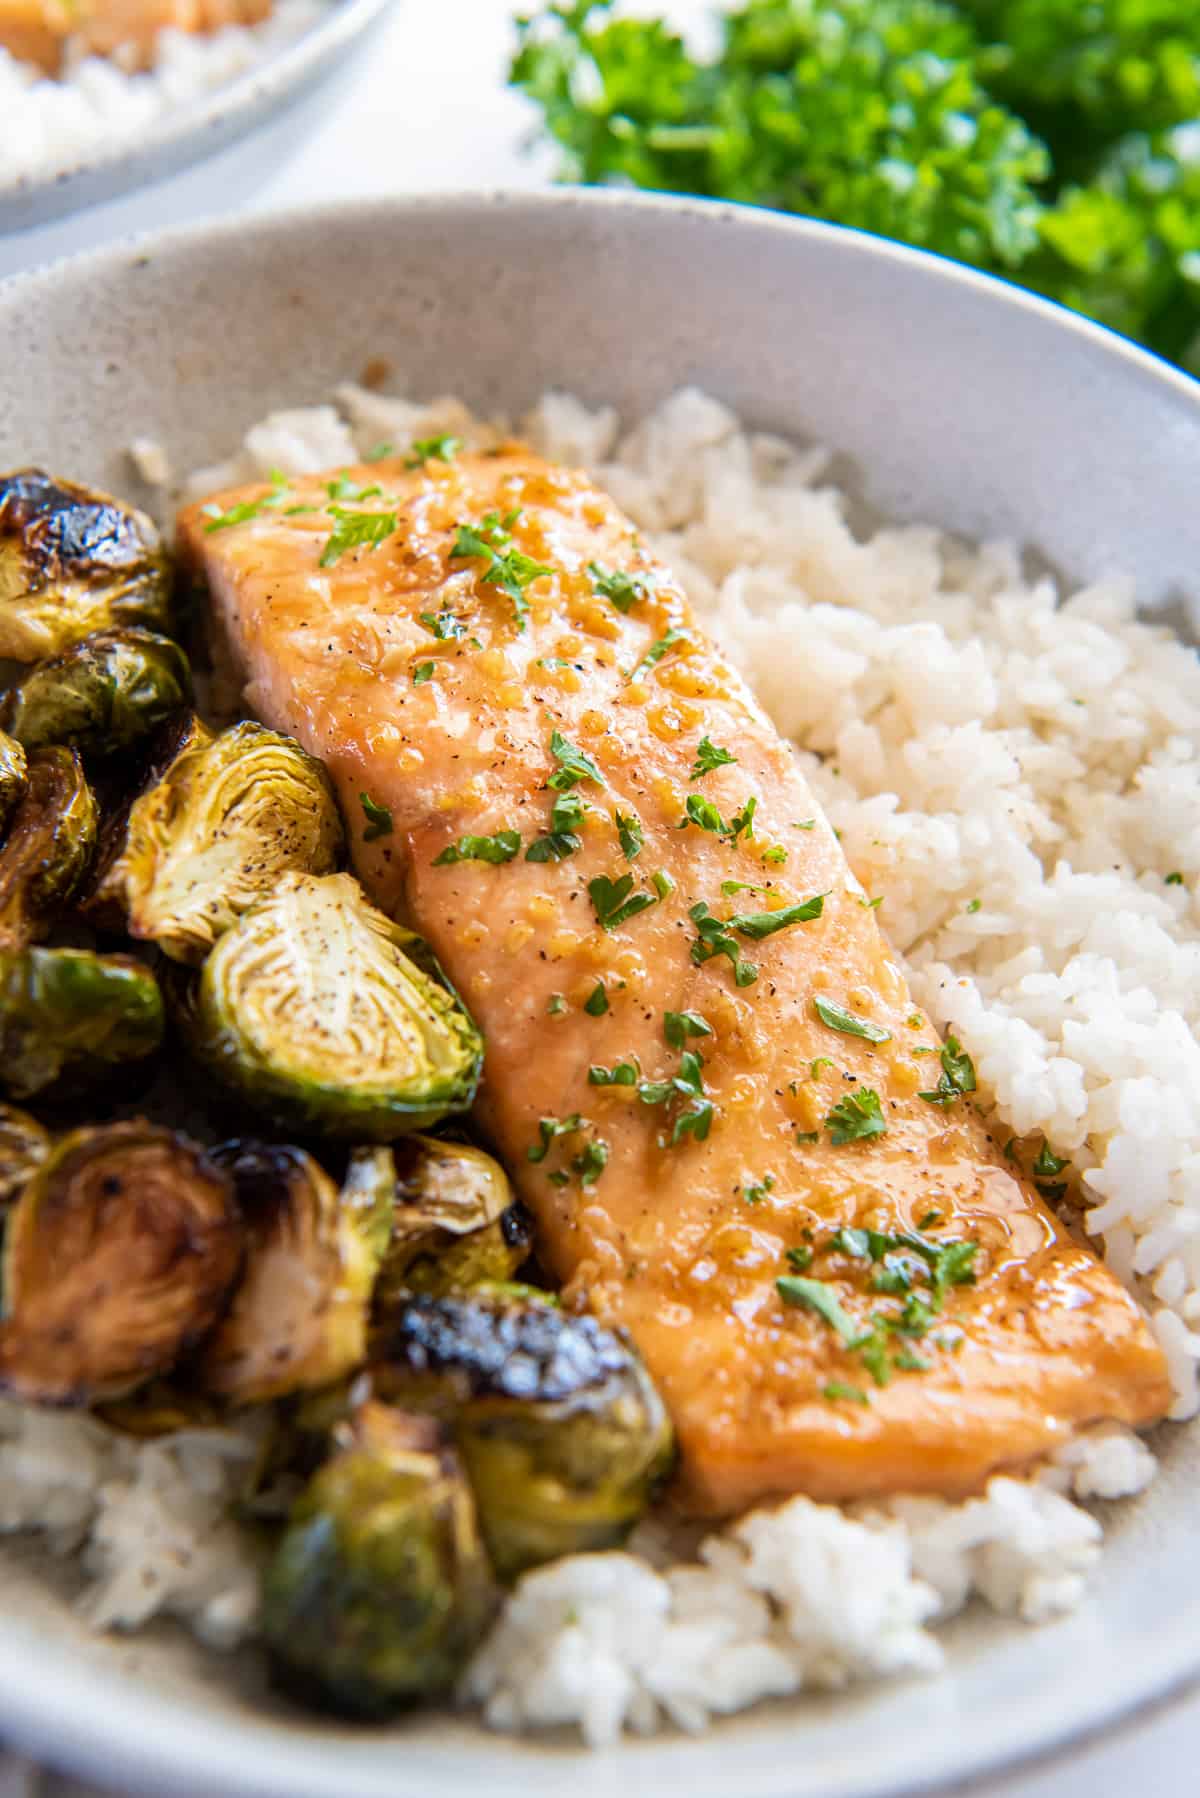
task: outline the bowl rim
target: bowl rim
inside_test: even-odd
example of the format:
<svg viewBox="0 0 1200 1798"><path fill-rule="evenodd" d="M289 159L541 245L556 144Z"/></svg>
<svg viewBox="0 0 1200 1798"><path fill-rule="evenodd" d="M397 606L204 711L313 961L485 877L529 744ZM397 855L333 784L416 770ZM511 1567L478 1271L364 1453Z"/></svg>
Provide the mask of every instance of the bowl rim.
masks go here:
<svg viewBox="0 0 1200 1798"><path fill-rule="evenodd" d="M144 135L82 153L66 167L0 182L0 234L18 235L54 222L92 204L102 204L138 188L147 187L220 150L278 110L299 99L306 90L334 70L338 58L393 4L393 0L323 0L320 14L310 26L276 52L253 62L238 74L174 111L159 115Z"/></svg>
<svg viewBox="0 0 1200 1798"><path fill-rule="evenodd" d="M1107 359L1118 358L1131 376L1200 418L1200 382L1127 338L1068 309L991 274L862 231L746 205L679 196L584 188L484 189L323 203L130 235L0 279L0 308L36 304L39 294L94 275L119 277L153 260L185 257L198 251L218 255L249 235L280 245L331 226L351 235L401 230L405 220L443 216L460 222L501 208L514 218L568 216L578 211L692 218L731 233L779 233L834 250L875 271L899 265L927 281L947 283L991 307L1021 309L1051 336L1068 335ZM133 1789L156 1793L171 1787L189 1767L210 1786L214 1774L228 1798L257 1798L259 1755L272 1751L296 1798L317 1798L323 1758L301 1731L280 1752L278 1737L260 1738L258 1754L246 1757L246 1739L236 1731L214 1734L204 1715L162 1693L136 1693L136 1675L73 1658L67 1677L69 1696L46 1677L27 1632L0 1631L0 1723L24 1746L85 1774L124 1779ZM1166 1628L1140 1657L1124 1666L1120 1691L1078 1698L1064 1715L1048 1693L1024 1738L1014 1741L1001 1717L979 1738L954 1743L920 1784L906 1783L902 1792L930 1794L1048 1764L1072 1747L1109 1737L1162 1713L1200 1688L1200 1637L1188 1615L1182 1627ZM900 1798L875 1759L846 1790L848 1798ZM397 1798L425 1787L409 1784L400 1765L392 1787ZM378 11L389 0L347 0ZM788 1792L786 1769L779 1769L778 1798ZM130 1698L137 1707L138 1729L129 1728ZM68 1737L62 1727L68 1705L73 1727ZM565 1772L580 1761L573 1755L561 1763Z"/></svg>

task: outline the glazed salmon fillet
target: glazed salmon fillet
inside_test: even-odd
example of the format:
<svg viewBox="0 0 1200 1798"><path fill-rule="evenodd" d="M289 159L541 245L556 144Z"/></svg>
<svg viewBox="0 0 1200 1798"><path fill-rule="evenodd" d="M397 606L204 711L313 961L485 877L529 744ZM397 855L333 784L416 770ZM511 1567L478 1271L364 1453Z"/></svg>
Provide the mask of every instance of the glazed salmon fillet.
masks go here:
<svg viewBox="0 0 1200 1798"><path fill-rule="evenodd" d="M1095 1419L1147 1424L1171 1403L1164 1360L1134 1302L992 1142L975 1108L970 1057L930 1027L795 759L738 675L697 626L681 588L591 480L514 447L411 467L399 460L220 495L181 517L184 550L207 577L219 639L243 678L248 709L325 760L342 799L356 870L374 901L427 937L487 1036L479 1116L537 1221L539 1253L573 1299L632 1335L673 1414L681 1450L679 1502L697 1514L720 1515L781 1492L841 1500L897 1490L968 1494L994 1470L1028 1463Z"/></svg>

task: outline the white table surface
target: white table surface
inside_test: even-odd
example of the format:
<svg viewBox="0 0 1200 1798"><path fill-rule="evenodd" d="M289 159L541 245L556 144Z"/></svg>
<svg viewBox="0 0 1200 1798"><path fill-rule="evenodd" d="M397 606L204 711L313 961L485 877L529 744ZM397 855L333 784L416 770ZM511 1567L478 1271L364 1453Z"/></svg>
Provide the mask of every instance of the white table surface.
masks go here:
<svg viewBox="0 0 1200 1798"><path fill-rule="evenodd" d="M521 0L400 0L331 104L307 108L267 129L258 138L149 191L35 232L0 240L0 276L132 233L217 216L310 206L350 198L415 192L544 185L548 160L522 151L531 121L523 103L503 87L511 18ZM1196 1798L1200 1791L1200 1691L1153 1716L1044 1767L1000 1784L963 1788L956 1798L1076 1798ZM97 1798L92 1790L33 1771L0 1755L0 1798ZM671 0L671 14L680 20L704 11L704 0Z"/></svg>

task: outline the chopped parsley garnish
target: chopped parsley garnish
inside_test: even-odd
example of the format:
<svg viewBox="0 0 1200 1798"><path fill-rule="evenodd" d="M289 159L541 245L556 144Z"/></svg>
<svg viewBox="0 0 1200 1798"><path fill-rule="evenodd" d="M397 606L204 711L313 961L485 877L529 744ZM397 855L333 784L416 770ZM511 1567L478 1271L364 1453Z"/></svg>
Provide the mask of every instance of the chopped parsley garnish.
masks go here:
<svg viewBox="0 0 1200 1798"><path fill-rule="evenodd" d="M397 528L397 513L393 511L358 511L339 505L331 505L328 509L335 522L333 530L326 542L319 560L319 566L323 568L334 564L347 552L361 547L373 553Z"/></svg>
<svg viewBox="0 0 1200 1798"><path fill-rule="evenodd" d="M590 1084L599 1087L608 1087L617 1086L632 1087L637 1085L640 1077L640 1070L637 1064L631 1061L623 1061L615 1064L610 1068L600 1065L589 1066L588 1079Z"/></svg>
<svg viewBox="0 0 1200 1798"><path fill-rule="evenodd" d="M609 570L594 562L588 562L587 572L597 593L610 601L619 612L627 614L633 606L646 598L650 590L648 585L643 579L620 570Z"/></svg>
<svg viewBox="0 0 1200 1798"><path fill-rule="evenodd" d="M919 1372L928 1371L932 1363L906 1347L902 1347L893 1356L893 1365L901 1370Z"/></svg>
<svg viewBox="0 0 1200 1798"><path fill-rule="evenodd" d="M715 834L726 835L727 827L719 809L710 801L698 794L689 794L686 803L686 815L678 828L685 828L690 823Z"/></svg>
<svg viewBox="0 0 1200 1798"><path fill-rule="evenodd" d="M565 995L561 993L553 993L547 1003L547 1013L552 1016L564 1015L569 1008Z"/></svg>
<svg viewBox="0 0 1200 1798"><path fill-rule="evenodd" d="M931 1210L922 1216L918 1223L918 1229L922 1231L935 1227L942 1222L942 1214L937 1210Z"/></svg>
<svg viewBox="0 0 1200 1798"><path fill-rule="evenodd" d="M701 1037L713 1035L712 1028L702 1015L693 1011L677 1012L668 1010L664 1014L664 1039L671 1048L682 1049L688 1037Z"/></svg>
<svg viewBox="0 0 1200 1798"><path fill-rule="evenodd" d="M686 640L687 632L673 627L652 645L628 677L630 683L636 681L643 670L648 671L658 664L669 651L680 642Z"/></svg>
<svg viewBox="0 0 1200 1798"><path fill-rule="evenodd" d="M664 899L675 890L676 884L671 875L664 869L659 869L652 874L651 880L660 901Z"/></svg>
<svg viewBox="0 0 1200 1798"><path fill-rule="evenodd" d="M781 845L776 844L764 849L760 858L765 865L780 866L786 863L788 851Z"/></svg>
<svg viewBox="0 0 1200 1798"><path fill-rule="evenodd" d="M746 891L761 894L771 891L769 887L762 886L730 879L722 882L720 888L722 895L727 897L732 896L739 892Z"/></svg>
<svg viewBox="0 0 1200 1798"><path fill-rule="evenodd" d="M919 1092L919 1097L930 1103L947 1106L962 1095L976 1090L976 1076L972 1059L955 1036L950 1034L940 1052L941 1074L936 1089Z"/></svg>
<svg viewBox="0 0 1200 1798"><path fill-rule="evenodd" d="M775 1184L775 1177L768 1173L760 1180L747 1184L743 1190L743 1196L747 1204L754 1205L760 1203L771 1191Z"/></svg>
<svg viewBox="0 0 1200 1798"><path fill-rule="evenodd" d="M829 1381L822 1388L822 1397L829 1402L845 1401L865 1406L870 1404L869 1396L861 1388L839 1381Z"/></svg>
<svg viewBox="0 0 1200 1798"><path fill-rule="evenodd" d="M327 495L330 500L342 500L361 501L365 499L380 496L383 490L378 484L364 485L351 479L348 474L342 473L327 481L325 485Z"/></svg>
<svg viewBox="0 0 1200 1798"><path fill-rule="evenodd" d="M792 1269L798 1273L805 1273L811 1266L814 1256L813 1248L806 1244L801 1244L787 1250L785 1258Z"/></svg>
<svg viewBox="0 0 1200 1798"><path fill-rule="evenodd" d="M1182 886L1184 882L1183 874L1179 871L1173 871L1164 876L1164 883L1168 885L1178 885Z"/></svg>
<svg viewBox="0 0 1200 1798"><path fill-rule="evenodd" d="M982 900L979 898L974 898L965 906L966 914L973 915L979 912L982 907Z"/></svg>
<svg viewBox="0 0 1200 1798"><path fill-rule="evenodd" d="M931 1241L918 1231L893 1233L842 1227L833 1237L831 1246L852 1258L867 1259L894 1272L903 1270L911 1287L913 1275L924 1267L930 1284L934 1310L939 1309L946 1290L952 1286L975 1283L974 1263L979 1249L978 1242L962 1239ZM906 1306L898 1326L910 1333L922 1333L933 1314L914 1294ZM908 1256L898 1258L897 1252L906 1250L917 1256L916 1262ZM875 1283L875 1290L890 1291L891 1285ZM900 1281L894 1287L898 1291L908 1290Z"/></svg>
<svg viewBox="0 0 1200 1798"><path fill-rule="evenodd" d="M805 1308L815 1313L833 1329L847 1346L856 1347L861 1338L859 1327L842 1306L832 1288L821 1280L809 1277L789 1275L776 1279L776 1290L786 1306Z"/></svg>
<svg viewBox="0 0 1200 1798"><path fill-rule="evenodd" d="M588 1121L575 1112L564 1118L544 1117L538 1121L539 1141L528 1148L526 1152L528 1161L536 1164L544 1161L554 1141L559 1138L577 1133L588 1126Z"/></svg>
<svg viewBox="0 0 1200 1798"><path fill-rule="evenodd" d="M467 632L467 627L452 612L443 611L438 613L423 612L419 614L420 621L437 641L451 641L463 638Z"/></svg>
<svg viewBox="0 0 1200 1798"><path fill-rule="evenodd" d="M791 827L798 830L805 831L812 831L815 827L816 821L814 818L801 821L793 821Z"/></svg>
<svg viewBox="0 0 1200 1798"><path fill-rule="evenodd" d="M744 834L748 837L753 836L753 822L757 808L757 798L752 796L747 799L741 812L733 814L724 833L731 844L736 844L740 836Z"/></svg>
<svg viewBox="0 0 1200 1798"><path fill-rule="evenodd" d="M584 1005L583 1010L590 1016L597 1017L605 1015L610 1010L609 1001L604 983L601 979L596 985Z"/></svg>
<svg viewBox="0 0 1200 1798"><path fill-rule="evenodd" d="M370 464L387 459L394 454L395 446L389 441L385 441L376 445L361 458L364 463Z"/></svg>
<svg viewBox="0 0 1200 1798"><path fill-rule="evenodd" d="M559 792L567 792L585 780L601 786L605 785L604 778L593 760L585 753L572 744L555 729L551 738L551 753L560 766L549 776L546 785Z"/></svg>
<svg viewBox="0 0 1200 1798"><path fill-rule="evenodd" d="M631 862L635 860L644 846L644 834L641 822L636 814L624 814L618 809L615 813L614 818L621 847L626 859Z"/></svg>
<svg viewBox="0 0 1200 1798"><path fill-rule="evenodd" d="M625 874L614 880L602 875L588 882L588 890L599 924L606 930L612 930L659 902L655 894L633 891L633 875Z"/></svg>
<svg viewBox="0 0 1200 1798"><path fill-rule="evenodd" d="M761 940L795 924L809 922L821 917L825 894L819 894L807 900L776 911L747 914L736 914L727 921L727 927L752 940Z"/></svg>
<svg viewBox="0 0 1200 1798"><path fill-rule="evenodd" d="M757 966L743 958L740 946L724 921L710 915L708 906L703 902L698 902L689 909L689 916L697 928L697 938L691 948L691 960L699 966L715 957L724 955L731 961L737 987L745 987L754 982L759 974Z"/></svg>
<svg viewBox="0 0 1200 1798"><path fill-rule="evenodd" d="M697 1141L704 1141L708 1137L715 1108L710 1101L703 1100L688 1110L679 1114L674 1121L670 1138L670 1146L677 1146L688 1134Z"/></svg>
<svg viewBox="0 0 1200 1798"><path fill-rule="evenodd" d="M240 502L223 512L211 501L200 509L206 518L205 533L209 534L250 521L265 511L278 510L291 496L287 478L276 471L271 476L272 485L269 493L258 499Z"/></svg>
<svg viewBox="0 0 1200 1798"><path fill-rule="evenodd" d="M1043 1144L1033 1165L1033 1174L1036 1180L1053 1179L1070 1165L1070 1158L1059 1157L1051 1149L1048 1142L1043 1139Z"/></svg>
<svg viewBox="0 0 1200 1798"><path fill-rule="evenodd" d="M390 810L374 801L366 792L361 792L359 796L361 806L368 824L363 832L363 841L368 842L391 835L393 831L393 818Z"/></svg>
<svg viewBox="0 0 1200 1798"><path fill-rule="evenodd" d="M802 1145L814 1143L819 1140L819 1131L807 1131L803 1132L797 1131L794 1137L795 1142Z"/></svg>
<svg viewBox="0 0 1200 1798"><path fill-rule="evenodd" d="M418 686L429 682L433 677L435 669L434 661L428 660L416 665L413 670L412 680L414 685Z"/></svg>
<svg viewBox="0 0 1200 1798"><path fill-rule="evenodd" d="M552 569L535 561L513 546L511 531L521 514L518 509L503 516L491 511L476 525L458 525L449 559L480 559L487 563L479 582L499 586L512 599L518 630L525 630L529 608L525 590L536 578L554 573Z"/></svg>
<svg viewBox="0 0 1200 1798"><path fill-rule="evenodd" d="M568 792L556 795L551 811L549 832L536 839L527 849L525 860L536 863L545 863L554 860L562 860L579 850L583 841L578 832L583 820L585 806L576 793Z"/></svg>
<svg viewBox="0 0 1200 1798"><path fill-rule="evenodd" d="M854 1093L845 1095L830 1111L824 1122L830 1131L832 1146L839 1146L852 1141L865 1140L885 1134L887 1127L878 1093L872 1089L863 1087Z"/></svg>
<svg viewBox="0 0 1200 1798"><path fill-rule="evenodd" d="M443 434L413 441L404 465L410 469L420 467L430 460L437 460L448 463L453 460L462 446L461 439L449 434Z"/></svg>
<svg viewBox="0 0 1200 1798"><path fill-rule="evenodd" d="M877 909L883 904L883 896L882 895L868 899L864 897L859 899L859 905L866 909Z"/></svg>
<svg viewBox="0 0 1200 1798"><path fill-rule="evenodd" d="M833 1002L819 997L814 997L814 1006L820 1020L828 1027L841 1033L861 1038L872 1043L878 1044L890 1040L891 1033L873 1022L859 1017Z"/></svg>
<svg viewBox="0 0 1200 1798"><path fill-rule="evenodd" d="M434 866L451 865L465 861L478 861L498 865L514 860L520 849L520 834L515 830L501 830L489 836L463 835L455 844L449 845L434 858Z"/></svg>
<svg viewBox="0 0 1200 1798"><path fill-rule="evenodd" d="M609 1158L609 1145L601 1139L597 1138L588 1143L581 1152L572 1158L571 1168L580 1178L581 1185L586 1188L594 1184L607 1165Z"/></svg>
<svg viewBox="0 0 1200 1798"><path fill-rule="evenodd" d="M810 1077L815 1080L819 1078L823 1069L827 1067L835 1067L836 1063L829 1057L816 1057L810 1064Z"/></svg>
<svg viewBox="0 0 1200 1798"><path fill-rule="evenodd" d="M736 764L738 758L725 748L713 744L706 734L700 741L689 777L690 781L697 781L721 766Z"/></svg>

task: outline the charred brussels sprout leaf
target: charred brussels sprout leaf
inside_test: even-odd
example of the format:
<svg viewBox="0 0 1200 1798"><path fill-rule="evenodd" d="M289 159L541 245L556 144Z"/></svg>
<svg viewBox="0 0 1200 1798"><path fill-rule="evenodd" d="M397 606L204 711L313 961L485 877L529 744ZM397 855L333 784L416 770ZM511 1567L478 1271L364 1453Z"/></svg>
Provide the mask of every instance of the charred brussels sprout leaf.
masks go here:
<svg viewBox="0 0 1200 1798"><path fill-rule="evenodd" d="M474 1098L482 1059L482 1039L458 999L405 952L424 953L420 940L369 905L352 877L337 874L321 879L291 875L277 880L275 894L244 915L220 940L205 964L194 995L182 1014L183 1028L195 1052L216 1078L279 1123L336 1137L384 1142L468 1108Z"/></svg>
<svg viewBox="0 0 1200 1798"><path fill-rule="evenodd" d="M51 1141L49 1134L37 1120L27 1113L14 1107L0 1105L0 1210L17 1199L31 1175L50 1153Z"/></svg>
<svg viewBox="0 0 1200 1798"><path fill-rule="evenodd" d="M431 1419L406 1417L369 1400L340 1431L339 1451L320 1469L298 1502L264 1581L261 1623L279 1682L320 1707L351 1716L382 1717L450 1688L485 1630L495 1602L490 1572L479 1539L471 1495L456 1457Z"/></svg>
<svg viewBox="0 0 1200 1798"><path fill-rule="evenodd" d="M121 753L142 741L191 700L191 674L186 654L171 638L140 628L130 627L99 632L55 656L39 663L0 701L0 724L30 752L52 744L68 745L101 758Z"/></svg>
<svg viewBox="0 0 1200 1798"><path fill-rule="evenodd" d="M375 1349L370 1373L376 1395L409 1409L440 1415L451 1429L471 1480L485 1540L497 1573L508 1580L531 1566L571 1553L619 1545L642 1513L673 1460L673 1435L659 1396L632 1349L590 1317L570 1316L547 1304L511 1305L470 1295L455 1299L414 1298L396 1313Z"/></svg>
<svg viewBox="0 0 1200 1798"><path fill-rule="evenodd" d="M0 1388L28 1402L69 1406L115 1397L162 1373L211 1326L237 1269L240 1240L230 1181L193 1142L140 1120L69 1133L31 1178L8 1218L4 1252L5 1315L0 1325Z"/></svg>
<svg viewBox="0 0 1200 1798"><path fill-rule="evenodd" d="M90 868L97 841L98 810L76 751L57 747L37 751L29 760L27 782L0 853L0 951L20 950L43 935L76 894Z"/></svg>
<svg viewBox="0 0 1200 1798"><path fill-rule="evenodd" d="M199 963L215 942L249 907L272 894L285 872L324 874L334 867L342 842L341 826L329 782L320 764L293 741L252 722L243 722L211 741L190 742L157 783L132 803L122 849L105 873L105 893L123 901L130 935L155 941L170 958Z"/></svg>
<svg viewBox="0 0 1200 1798"><path fill-rule="evenodd" d="M25 788L27 776L27 758L22 745L0 730L0 829L8 821Z"/></svg>
<svg viewBox="0 0 1200 1798"><path fill-rule="evenodd" d="M342 1193L312 1157L298 1149L233 1142L212 1152L214 1161L231 1175L246 1227L247 1245L243 1274L228 1311L204 1347L197 1369L198 1380L205 1391L242 1406L337 1381L364 1359L371 1292L386 1238L394 1178L387 1150L365 1150L353 1157Z"/></svg>
<svg viewBox="0 0 1200 1798"><path fill-rule="evenodd" d="M27 469L0 476L0 658L29 662L57 654L96 631L119 625L140 625L155 629L167 626L170 606L170 566L158 532L148 516L106 495L67 481L58 481L39 469Z"/></svg>
<svg viewBox="0 0 1200 1798"><path fill-rule="evenodd" d="M69 1077L73 1091L121 1063L141 1061L160 1047L164 1026L162 998L153 973L130 956L104 956L71 948L34 948L18 953L0 953L0 1083L19 1099L46 1092L62 1077Z"/></svg>
<svg viewBox="0 0 1200 1798"><path fill-rule="evenodd" d="M515 1199L503 1169L489 1154L470 1146L415 1134L396 1146L397 1177L390 1243L376 1288L376 1309L382 1313L414 1290L436 1296L471 1287L482 1281L508 1281L530 1254L532 1235L528 1213Z"/></svg>

